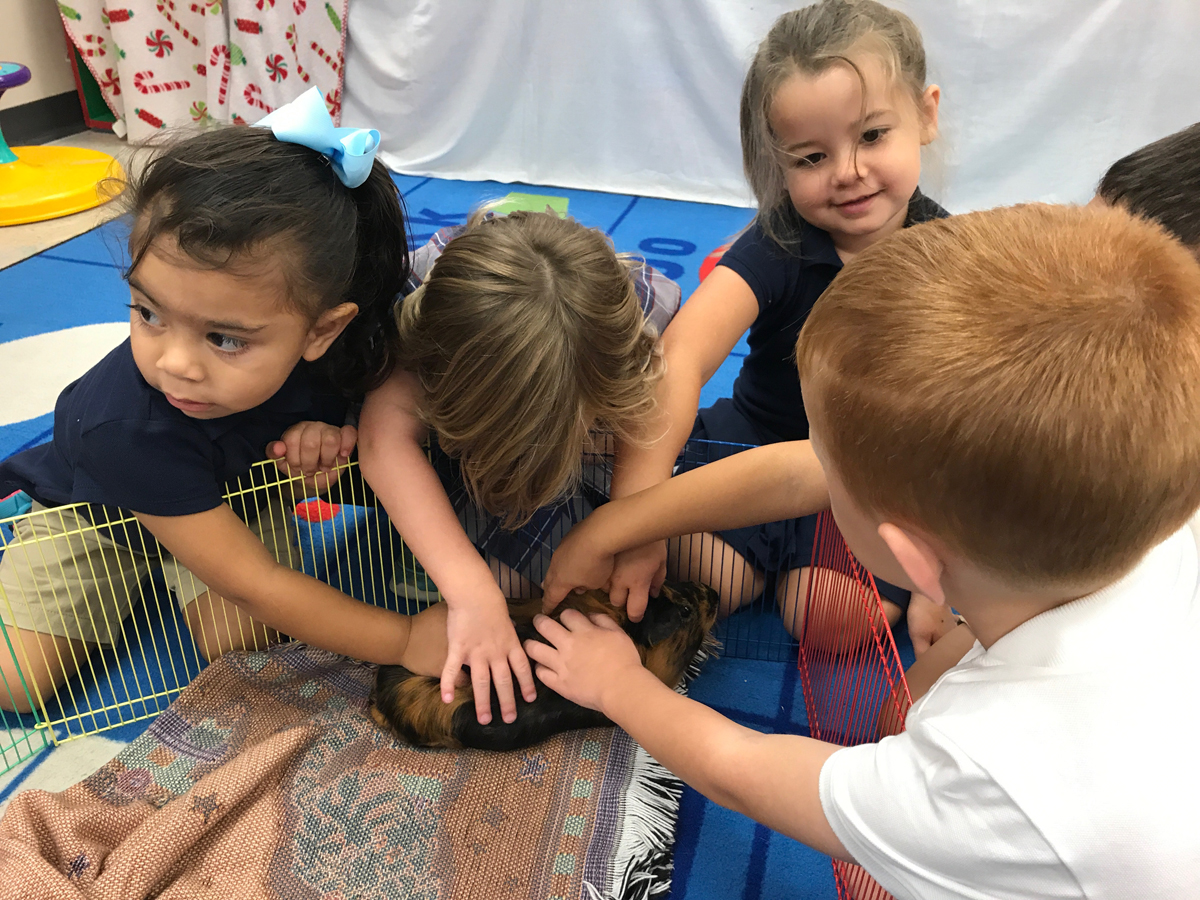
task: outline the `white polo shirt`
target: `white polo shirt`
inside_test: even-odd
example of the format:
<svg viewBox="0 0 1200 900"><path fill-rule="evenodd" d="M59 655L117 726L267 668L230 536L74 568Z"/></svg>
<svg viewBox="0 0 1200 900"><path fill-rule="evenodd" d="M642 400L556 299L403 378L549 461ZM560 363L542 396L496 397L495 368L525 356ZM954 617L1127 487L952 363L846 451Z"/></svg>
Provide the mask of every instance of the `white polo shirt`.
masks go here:
<svg viewBox="0 0 1200 900"><path fill-rule="evenodd" d="M822 766L820 800L833 830L853 857L897 898L1105 898L1200 898L1200 519L1196 519L1152 550L1130 574L1103 590L1033 618L985 650L978 644L908 712L906 733L837 752Z"/></svg>

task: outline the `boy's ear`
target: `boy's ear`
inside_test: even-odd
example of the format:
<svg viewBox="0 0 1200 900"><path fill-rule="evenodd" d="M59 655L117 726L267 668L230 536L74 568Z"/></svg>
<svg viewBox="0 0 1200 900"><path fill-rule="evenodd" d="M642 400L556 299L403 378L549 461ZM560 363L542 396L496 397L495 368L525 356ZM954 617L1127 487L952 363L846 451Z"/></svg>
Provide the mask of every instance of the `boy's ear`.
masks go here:
<svg viewBox="0 0 1200 900"><path fill-rule="evenodd" d="M922 96L920 104L921 128L921 144L926 145L932 142L938 135L938 114L940 99L940 87L936 84L927 86Z"/></svg>
<svg viewBox="0 0 1200 900"><path fill-rule="evenodd" d="M359 312L358 304L346 302L324 312L310 328L306 346L302 354L303 358L310 362L320 358Z"/></svg>
<svg viewBox="0 0 1200 900"><path fill-rule="evenodd" d="M940 605L946 601L941 581L944 566L939 556L929 543L915 533L890 523L884 522L878 526L878 533L918 591Z"/></svg>

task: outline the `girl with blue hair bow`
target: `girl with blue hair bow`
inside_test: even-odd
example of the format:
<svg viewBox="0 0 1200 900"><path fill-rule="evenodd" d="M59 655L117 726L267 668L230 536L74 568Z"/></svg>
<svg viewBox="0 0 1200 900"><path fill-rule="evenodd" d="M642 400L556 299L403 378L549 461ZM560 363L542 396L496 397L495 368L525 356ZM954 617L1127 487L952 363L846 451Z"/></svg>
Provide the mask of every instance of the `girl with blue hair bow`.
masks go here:
<svg viewBox="0 0 1200 900"><path fill-rule="evenodd" d="M240 515L222 500L230 485L244 484L252 464L268 455L282 457L308 474L350 457L356 430L345 425L349 405L389 375L396 351L392 304L409 274L404 218L396 187L374 155L378 132L333 127L316 89L252 127L213 130L168 147L134 178L126 194L133 220L129 239L130 337L58 397L53 440L0 463L0 491L24 490L43 513L19 522L20 537L0 562L4 630L18 637L26 681L35 698L51 694L84 660L95 645L116 643L138 584L151 566L159 564L204 657L266 644L281 632L327 650L440 675L447 649L444 605L411 618L366 605L288 566L299 558L289 531L292 511L239 502ZM0 654L7 684L20 684L8 654ZM98 532L92 525L121 521L120 509L137 518Z"/></svg>

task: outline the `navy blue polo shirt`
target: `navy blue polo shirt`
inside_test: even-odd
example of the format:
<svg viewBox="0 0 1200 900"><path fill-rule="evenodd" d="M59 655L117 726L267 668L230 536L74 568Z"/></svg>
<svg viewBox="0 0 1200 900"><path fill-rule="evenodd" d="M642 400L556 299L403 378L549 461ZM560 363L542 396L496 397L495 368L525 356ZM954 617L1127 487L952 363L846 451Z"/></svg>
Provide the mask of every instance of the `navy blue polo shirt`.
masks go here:
<svg viewBox="0 0 1200 900"><path fill-rule="evenodd" d="M21 489L47 507L84 502L158 516L181 516L207 511L223 503L223 493L249 471L252 464L264 459L267 443L278 439L289 426L301 421L321 421L340 426L345 422L348 402L306 361L301 361L277 393L260 406L226 417L205 420L191 418L169 404L163 394L148 384L137 369L128 338L79 379L63 390L55 405L53 441L22 452L0 463L0 496Z"/></svg>
<svg viewBox="0 0 1200 900"><path fill-rule="evenodd" d="M799 333L814 304L843 266L830 234L797 217L795 222L800 238L797 250L789 253L764 234L757 220L723 255L718 263L734 271L751 287L759 306L759 314L750 328L747 340L750 349L734 384L732 402L735 409L758 429L755 444L808 438L808 421L804 411L794 352ZM948 212L917 190L910 200L905 226L948 216Z"/></svg>

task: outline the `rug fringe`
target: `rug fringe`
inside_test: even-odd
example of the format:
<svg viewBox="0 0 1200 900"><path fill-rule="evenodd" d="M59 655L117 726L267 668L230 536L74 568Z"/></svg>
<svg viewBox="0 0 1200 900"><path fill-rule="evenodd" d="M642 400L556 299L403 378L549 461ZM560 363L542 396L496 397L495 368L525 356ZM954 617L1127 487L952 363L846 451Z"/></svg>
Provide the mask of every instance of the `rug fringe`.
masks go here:
<svg viewBox="0 0 1200 900"><path fill-rule="evenodd" d="M687 685L699 675L704 664L711 659L718 658L723 647L710 631L704 638L695 655L686 669L680 684L676 688L677 692L687 695Z"/></svg>
<svg viewBox="0 0 1200 900"><path fill-rule="evenodd" d="M675 831L683 782L653 758L639 745L635 745L634 765L624 800L624 816L620 839L613 858L611 883L607 894L602 894L592 885L585 882L589 900L643 900L666 895L671 887ZM676 690L686 696L688 685L699 673L705 661L715 654L719 644L709 636L691 662Z"/></svg>
<svg viewBox="0 0 1200 900"><path fill-rule="evenodd" d="M624 797L622 826L610 869L611 879L608 892L601 894L593 885L588 885L590 900L641 900L664 895L670 890L676 822L683 783L636 744L635 756L629 784Z"/></svg>

